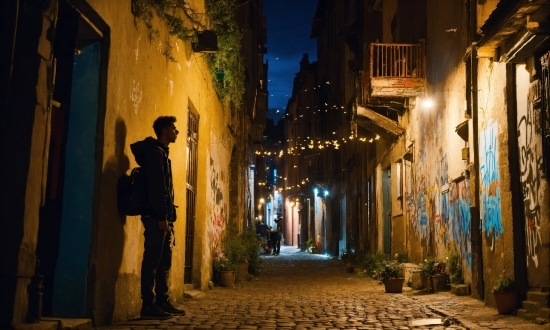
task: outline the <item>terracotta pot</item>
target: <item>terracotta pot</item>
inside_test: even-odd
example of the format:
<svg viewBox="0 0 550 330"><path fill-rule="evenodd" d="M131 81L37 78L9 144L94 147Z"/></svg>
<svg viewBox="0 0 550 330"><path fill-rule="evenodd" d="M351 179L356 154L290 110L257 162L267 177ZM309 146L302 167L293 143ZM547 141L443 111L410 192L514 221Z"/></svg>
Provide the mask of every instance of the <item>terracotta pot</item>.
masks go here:
<svg viewBox="0 0 550 330"><path fill-rule="evenodd" d="M245 281L249 279L248 267L249 265L248 261L244 261L246 262L239 263L236 275L236 280L239 281Z"/></svg>
<svg viewBox="0 0 550 330"><path fill-rule="evenodd" d="M386 279L382 280L383 285L384 284L386 293L402 293L403 289L404 278L392 278L390 279Z"/></svg>
<svg viewBox="0 0 550 330"><path fill-rule="evenodd" d="M517 292L515 291L511 291L513 292L497 293L495 291L494 295L497 307L498 314L503 315L511 314L516 306L517 302Z"/></svg>
<svg viewBox="0 0 550 330"><path fill-rule="evenodd" d="M235 287L236 271L221 271L220 274L220 285L226 287Z"/></svg>

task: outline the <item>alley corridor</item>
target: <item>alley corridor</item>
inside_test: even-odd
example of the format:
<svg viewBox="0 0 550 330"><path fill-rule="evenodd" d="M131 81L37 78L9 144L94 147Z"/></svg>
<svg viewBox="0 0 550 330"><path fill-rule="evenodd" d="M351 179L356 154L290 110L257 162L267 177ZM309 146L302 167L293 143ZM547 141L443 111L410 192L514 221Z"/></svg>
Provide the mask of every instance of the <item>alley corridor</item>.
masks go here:
<svg viewBox="0 0 550 330"><path fill-rule="evenodd" d="M484 303L469 297L458 297L446 292L425 295L404 287L404 294L386 294L382 285L371 279L347 273L342 269L340 261L302 252L292 247L282 247L280 256L265 256L260 276L247 282L241 282L234 288L216 287L198 299L186 301L182 306L186 311L186 315L164 321L152 320L132 320L102 329L270 329L531 329L548 329L546 325L536 325L513 316L499 316L495 309L485 307ZM447 327L440 325L415 325L414 321L429 323L430 319L439 319L446 322Z"/></svg>

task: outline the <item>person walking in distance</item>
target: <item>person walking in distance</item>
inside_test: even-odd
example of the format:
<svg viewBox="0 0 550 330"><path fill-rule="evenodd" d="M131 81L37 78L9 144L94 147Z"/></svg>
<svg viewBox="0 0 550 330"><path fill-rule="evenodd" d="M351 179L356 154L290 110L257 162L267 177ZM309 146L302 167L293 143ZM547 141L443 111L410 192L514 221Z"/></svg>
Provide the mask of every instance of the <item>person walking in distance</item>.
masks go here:
<svg viewBox="0 0 550 330"><path fill-rule="evenodd" d="M281 227L281 223L282 217L280 217L274 220L276 224L276 228L269 231L270 233L270 238L272 245L273 249L272 251L272 255L278 255L280 251L280 243L282 235Z"/></svg>
<svg viewBox="0 0 550 330"><path fill-rule="evenodd" d="M184 311L173 306L168 296L168 278L172 260L172 241L174 232L173 224L176 220L176 214L174 202L174 193L172 181L171 161L168 157L170 144L175 142L179 132L175 127L176 118L172 116L161 116L154 121L153 126L156 138L148 137L141 141L131 144L131 150L135 157L137 163L144 170L147 180L147 202L140 217L144 227L144 251L141 270L141 294L142 300L141 319L167 319L175 315L185 315Z"/></svg>

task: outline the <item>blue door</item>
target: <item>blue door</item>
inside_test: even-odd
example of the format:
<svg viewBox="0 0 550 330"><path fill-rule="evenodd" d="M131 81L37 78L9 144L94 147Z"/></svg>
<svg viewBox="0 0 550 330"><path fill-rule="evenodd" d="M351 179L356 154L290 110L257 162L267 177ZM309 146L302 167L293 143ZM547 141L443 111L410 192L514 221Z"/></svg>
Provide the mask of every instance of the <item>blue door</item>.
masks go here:
<svg viewBox="0 0 550 330"><path fill-rule="evenodd" d="M64 175L59 251L53 287L52 313L57 316L80 317L85 316L86 302L86 287L88 263L91 239L93 196L96 160L95 161L98 103L100 51L100 43L96 42L87 46L74 55L71 89L70 104L68 114L67 141L65 146Z"/></svg>

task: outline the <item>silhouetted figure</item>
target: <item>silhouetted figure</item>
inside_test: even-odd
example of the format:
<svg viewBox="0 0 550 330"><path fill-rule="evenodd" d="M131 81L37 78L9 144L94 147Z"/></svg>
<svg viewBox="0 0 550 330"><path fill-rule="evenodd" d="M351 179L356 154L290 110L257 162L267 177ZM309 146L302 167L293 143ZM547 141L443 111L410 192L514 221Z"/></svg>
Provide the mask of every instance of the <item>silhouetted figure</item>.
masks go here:
<svg viewBox="0 0 550 330"><path fill-rule="evenodd" d="M138 163L146 173L148 194L148 199L141 216L141 220L145 229L144 234L145 239L144 246L144 252L141 271L141 290L142 300L141 319L166 319L172 317L172 314L184 315L185 311L175 308L169 299L168 290L168 279L172 256L172 250L173 224L176 220L176 214L174 202L174 193L172 179L171 162L168 156L169 150L168 145L176 141L179 132L175 127L176 118L172 116L161 116L155 120L153 127L157 138L148 137L131 145L131 149Z"/></svg>
<svg viewBox="0 0 550 330"><path fill-rule="evenodd" d="M280 243L282 235L281 227L281 223L282 217L278 217L280 218L274 220L276 224L276 228L274 229L270 229L269 231L270 235L270 239L272 244L273 251L272 249L272 255L278 255L280 251Z"/></svg>

